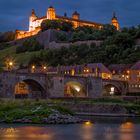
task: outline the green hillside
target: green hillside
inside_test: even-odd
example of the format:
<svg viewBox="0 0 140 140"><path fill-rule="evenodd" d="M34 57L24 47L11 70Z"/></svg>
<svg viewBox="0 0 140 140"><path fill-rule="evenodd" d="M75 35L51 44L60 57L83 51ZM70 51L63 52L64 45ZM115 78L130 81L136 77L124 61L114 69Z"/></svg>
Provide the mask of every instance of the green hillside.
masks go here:
<svg viewBox="0 0 140 140"><path fill-rule="evenodd" d="M11 58L11 57L15 59L15 60L18 65L22 64L27 65L31 57L35 54L39 53L41 51L32 52L28 52L17 54L16 55L16 50L17 46L14 46L10 47L6 49L0 51L0 62L3 63L5 59L6 61L7 58Z"/></svg>

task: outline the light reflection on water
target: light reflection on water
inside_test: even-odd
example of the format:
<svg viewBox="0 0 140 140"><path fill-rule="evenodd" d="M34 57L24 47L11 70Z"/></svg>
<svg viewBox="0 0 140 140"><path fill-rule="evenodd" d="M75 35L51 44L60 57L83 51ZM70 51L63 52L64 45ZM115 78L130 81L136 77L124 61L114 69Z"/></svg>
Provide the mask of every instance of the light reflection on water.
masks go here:
<svg viewBox="0 0 140 140"><path fill-rule="evenodd" d="M89 121L86 122L81 124L59 125L26 125L14 124L12 125L0 124L0 140L139 140L140 138L140 123L138 123L134 121L126 120L120 121L120 122L116 120L115 122L111 120L110 119L110 124L105 118L105 121L100 121L100 118L97 122L96 119L93 122Z"/></svg>

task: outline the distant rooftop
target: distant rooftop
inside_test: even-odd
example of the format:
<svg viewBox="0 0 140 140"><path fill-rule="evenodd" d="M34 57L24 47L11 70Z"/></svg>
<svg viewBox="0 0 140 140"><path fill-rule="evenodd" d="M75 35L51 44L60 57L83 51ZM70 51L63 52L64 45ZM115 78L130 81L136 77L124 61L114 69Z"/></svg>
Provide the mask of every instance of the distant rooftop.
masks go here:
<svg viewBox="0 0 140 140"><path fill-rule="evenodd" d="M138 62L134 64L131 68L133 70L140 70L140 59Z"/></svg>

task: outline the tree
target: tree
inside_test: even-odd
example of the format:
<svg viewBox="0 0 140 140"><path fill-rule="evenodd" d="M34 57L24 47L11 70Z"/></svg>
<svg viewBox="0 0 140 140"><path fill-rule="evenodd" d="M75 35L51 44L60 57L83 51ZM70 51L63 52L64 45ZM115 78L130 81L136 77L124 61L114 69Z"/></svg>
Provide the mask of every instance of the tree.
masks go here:
<svg viewBox="0 0 140 140"><path fill-rule="evenodd" d="M70 22L68 22L60 20L47 20L49 19L45 20L41 23L41 27L42 31L45 31L49 29L58 29L64 31L72 31L73 29L73 24Z"/></svg>
<svg viewBox="0 0 140 140"><path fill-rule="evenodd" d="M0 43L5 42L13 41L15 38L15 32L9 31L8 32L0 33Z"/></svg>
<svg viewBox="0 0 140 140"><path fill-rule="evenodd" d="M24 43L20 46L16 48L16 53L30 52L34 51L38 51L44 49L44 46L39 43L36 39L37 38L34 38L24 41Z"/></svg>
<svg viewBox="0 0 140 140"><path fill-rule="evenodd" d="M68 32L69 31L73 31L73 24L70 22L61 21L61 23L60 30Z"/></svg>

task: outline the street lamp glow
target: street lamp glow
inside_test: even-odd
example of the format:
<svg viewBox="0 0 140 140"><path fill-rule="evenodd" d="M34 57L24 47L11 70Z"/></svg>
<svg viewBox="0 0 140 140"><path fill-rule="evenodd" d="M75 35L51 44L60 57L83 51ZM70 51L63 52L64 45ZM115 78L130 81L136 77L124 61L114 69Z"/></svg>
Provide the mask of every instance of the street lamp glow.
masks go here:
<svg viewBox="0 0 140 140"><path fill-rule="evenodd" d="M32 69L35 69L35 65L34 66L33 64Z"/></svg>
<svg viewBox="0 0 140 140"><path fill-rule="evenodd" d="M9 63L9 66L13 66L13 62L11 60Z"/></svg>
<svg viewBox="0 0 140 140"><path fill-rule="evenodd" d="M48 68L45 66L42 68L45 70Z"/></svg>

